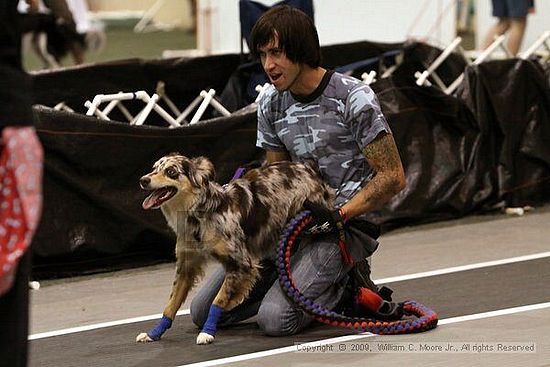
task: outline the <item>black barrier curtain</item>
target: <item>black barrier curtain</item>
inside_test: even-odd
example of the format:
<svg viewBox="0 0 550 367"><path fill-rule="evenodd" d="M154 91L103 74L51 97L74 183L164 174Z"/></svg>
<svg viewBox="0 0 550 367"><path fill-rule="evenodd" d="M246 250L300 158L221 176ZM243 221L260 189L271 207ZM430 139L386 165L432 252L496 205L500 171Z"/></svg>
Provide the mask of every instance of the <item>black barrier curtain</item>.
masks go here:
<svg viewBox="0 0 550 367"><path fill-rule="evenodd" d="M550 200L550 87L543 71L536 62L518 59L490 61L466 68L466 77L459 94L475 114L477 120L488 136L485 141L491 145L492 165L489 169L495 174L497 182L496 204L516 207L541 204Z"/></svg>
<svg viewBox="0 0 550 367"><path fill-rule="evenodd" d="M151 60L132 59L63 69L54 71L43 71L37 72L32 75L34 89L34 103L52 107L62 102L76 112L85 113L87 109L84 105L87 100L92 100L96 94L107 94L143 90L152 95L157 89L159 80L164 82L166 94L181 110L192 102L202 90L213 88L219 95L225 86L229 77L235 70L239 64L239 55L235 54L220 55L194 58L186 58ZM124 104L132 112L140 111L143 107L142 101L128 101ZM166 126L156 114L151 114L148 123ZM117 121L126 121L125 117L115 109L110 117ZM205 118L214 117L208 109Z"/></svg>
<svg viewBox="0 0 550 367"><path fill-rule="evenodd" d="M371 85L377 94L383 111L389 123L401 156L406 175L406 188L397 195L385 209L370 214L370 219L382 225L386 230L409 224L461 217L479 208L492 196L494 182L488 169L490 165L490 152L483 143L483 134L473 115L464 103L455 97L446 95L436 88L421 88L394 77L382 79Z"/></svg>
<svg viewBox="0 0 550 367"><path fill-rule="evenodd" d="M143 90L153 93L159 80L165 81L169 96L183 106L197 96L201 89L212 87L218 91L225 90L222 102L233 101L232 116L209 119L196 125L172 129L159 126L162 122L152 119L152 126L132 126L127 123L102 121L76 113L61 112L42 107L34 108L38 118L37 129L45 151L44 190L44 209L42 221L34 240L35 276L39 278L72 275L164 261L173 257L174 237L168 228L160 211L144 211L141 204L146 195L139 189L138 180L160 156L176 150L190 156L205 155L216 165L218 182L228 182L237 166L263 157L263 152L256 148L256 112L250 89L253 84L238 62L239 55L222 55L214 57L147 61L131 60L33 75L37 102L50 106L63 102L83 113L83 103L99 93ZM382 210L369 215L386 230L412 224L454 218L508 206L539 205L550 201L550 107L548 65L540 66L533 61L513 60L494 61L467 67L461 57L453 55L438 68L438 76L448 85L466 69L466 78L456 95L447 95L435 87L420 87L415 84L414 72L424 70L442 51L423 44L388 45L360 42L324 47L324 65L330 68L348 67L347 73L358 76L367 66L382 71L396 50L403 56L392 75L372 83L393 132L406 172L407 187ZM380 62L372 63L374 57L379 57ZM257 64L254 71L262 72Z"/></svg>
<svg viewBox="0 0 550 367"><path fill-rule="evenodd" d="M262 152L255 147L256 125L255 111L243 111L230 117L175 129L146 126L131 126L123 123L99 122L94 118L81 115L56 111L48 108L34 108L39 121L36 127L45 151L44 188L44 199L42 220L34 239L33 248L35 256L35 276L42 277L81 274L90 271L110 270L129 265L152 263L172 258L175 239L159 210L146 211L142 209L141 204L147 194L139 189L139 178L150 171L153 163L164 154L177 151L192 157L202 155L210 158L216 167L217 180L224 183L231 178L234 171L241 163L261 158Z"/></svg>

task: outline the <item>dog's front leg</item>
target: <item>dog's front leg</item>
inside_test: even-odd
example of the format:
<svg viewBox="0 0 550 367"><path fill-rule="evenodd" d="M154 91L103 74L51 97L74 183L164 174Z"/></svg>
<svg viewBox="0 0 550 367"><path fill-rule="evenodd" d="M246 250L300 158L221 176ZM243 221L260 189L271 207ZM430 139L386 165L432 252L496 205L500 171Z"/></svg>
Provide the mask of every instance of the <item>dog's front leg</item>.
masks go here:
<svg viewBox="0 0 550 367"><path fill-rule="evenodd" d="M189 291L193 286L196 280L202 272L202 268L203 258L199 255L190 251L184 253L178 254L176 270L176 274L169 300L163 312L163 316L156 325L156 326L146 333L140 333L136 338L136 342L150 342L159 340L166 330L170 328L178 310L187 297Z"/></svg>
<svg viewBox="0 0 550 367"><path fill-rule="evenodd" d="M197 344L209 344L213 342L215 334L217 330L217 324L222 312L231 310L242 302L248 295L259 275L259 272L256 266L240 267L231 271L226 270L226 275L224 281L213 302L210 308L208 317L199 334L196 341Z"/></svg>

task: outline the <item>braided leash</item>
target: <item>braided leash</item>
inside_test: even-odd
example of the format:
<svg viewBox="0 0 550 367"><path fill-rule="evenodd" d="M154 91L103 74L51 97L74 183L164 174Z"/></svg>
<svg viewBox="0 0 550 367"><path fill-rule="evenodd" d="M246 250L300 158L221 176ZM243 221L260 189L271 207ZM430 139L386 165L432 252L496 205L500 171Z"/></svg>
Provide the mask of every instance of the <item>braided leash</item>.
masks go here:
<svg viewBox="0 0 550 367"><path fill-rule="evenodd" d="M301 230L312 220L310 212L306 210L301 212L288 223L284 230L279 242L276 261L280 284L287 295L291 299L300 307L318 321L329 325L353 329L360 332L368 332L381 335L414 333L426 331L436 327L438 320L437 314L429 308L413 300L404 301L403 308L404 314L408 316L416 316L416 319L411 319L392 321L383 321L367 318L345 316L332 311L318 304L304 296L297 288L292 279L290 260L292 247Z"/></svg>

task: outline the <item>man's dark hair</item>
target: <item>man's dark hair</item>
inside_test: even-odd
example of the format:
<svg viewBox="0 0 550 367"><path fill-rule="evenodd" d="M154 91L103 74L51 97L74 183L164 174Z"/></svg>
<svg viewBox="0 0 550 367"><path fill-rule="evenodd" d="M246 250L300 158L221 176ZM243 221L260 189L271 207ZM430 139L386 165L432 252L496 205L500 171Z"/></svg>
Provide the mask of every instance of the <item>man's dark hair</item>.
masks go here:
<svg viewBox="0 0 550 367"><path fill-rule="evenodd" d="M266 46L272 40L277 37L279 42L278 47L284 51L288 59L293 62L306 64L314 68L320 66L320 48L318 34L313 21L309 16L300 10L286 5L280 5L272 8L262 15L255 24L251 33L251 53L255 58L259 58L258 52L260 47Z"/></svg>

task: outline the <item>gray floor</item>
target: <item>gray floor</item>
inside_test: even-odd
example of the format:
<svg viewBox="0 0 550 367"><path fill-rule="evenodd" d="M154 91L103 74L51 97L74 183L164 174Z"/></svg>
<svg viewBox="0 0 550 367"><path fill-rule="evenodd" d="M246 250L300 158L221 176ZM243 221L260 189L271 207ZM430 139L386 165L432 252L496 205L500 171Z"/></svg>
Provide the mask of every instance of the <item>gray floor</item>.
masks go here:
<svg viewBox="0 0 550 367"><path fill-rule="evenodd" d="M381 240L382 245L373 260L374 277L378 279L550 251L550 206L534 210L523 217L509 217L504 215L474 216L460 220L406 228L384 235ZM192 346L196 331L186 316L180 316L160 343L145 346L133 344L134 335L155 321L148 321L35 340L31 341L31 366L66 365L138 366L143 365L180 365L294 345L294 343L340 336L348 333L321 327L294 338L279 339L263 337L252 322L232 330L223 330L212 346ZM293 352L236 362L234 366L278 365L309 366L344 364L353 366L434 365L464 366L481 365L518 365L541 366L550 365L550 341L547 336L550 331L550 308L514 314L446 324L429 333L407 336L364 338L369 342L462 342L471 345L477 342L497 343L515 341L536 344L536 353L408 353L315 353ZM96 276L43 282L41 289L32 293L31 334L160 313L168 296L172 280L173 264L157 266ZM393 283L398 298L415 298L437 310L441 319L537 303L550 302L550 288L546 281L550 273L550 260L540 259ZM58 354L57 348L62 346L75 352ZM124 363L116 359L115 355L124 356Z"/></svg>

